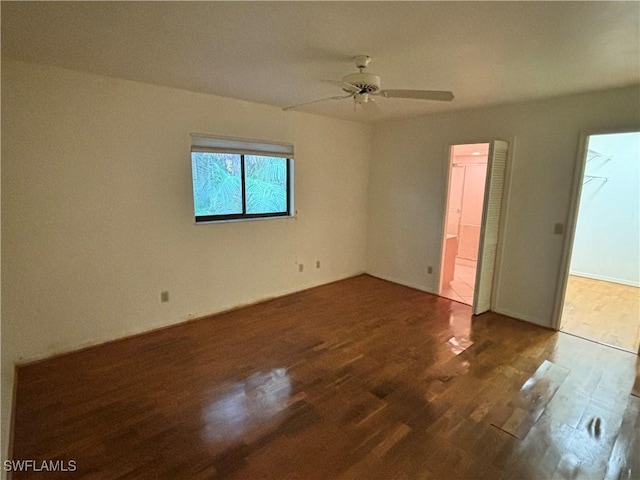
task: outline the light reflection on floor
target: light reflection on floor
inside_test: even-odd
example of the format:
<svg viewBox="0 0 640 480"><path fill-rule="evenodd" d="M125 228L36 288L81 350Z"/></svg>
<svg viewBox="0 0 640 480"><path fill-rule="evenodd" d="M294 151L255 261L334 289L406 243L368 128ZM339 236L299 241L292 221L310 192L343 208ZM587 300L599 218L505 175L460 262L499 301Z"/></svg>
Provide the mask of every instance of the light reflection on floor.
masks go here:
<svg viewBox="0 0 640 480"><path fill-rule="evenodd" d="M230 441L238 438L247 433L249 428L264 426L274 420L278 413L285 409L290 404L291 396L291 381L286 368L277 368L267 372L256 372L242 381L229 386L223 394L216 392L215 401L209 404L203 411L203 419L205 423L204 435L207 441L212 442Z"/></svg>
<svg viewBox="0 0 640 480"><path fill-rule="evenodd" d="M449 323L453 336L446 342L453 353L457 355L461 353L473 344L471 337L471 331L472 327L471 322L471 318L468 311L458 313L452 310L449 317Z"/></svg>

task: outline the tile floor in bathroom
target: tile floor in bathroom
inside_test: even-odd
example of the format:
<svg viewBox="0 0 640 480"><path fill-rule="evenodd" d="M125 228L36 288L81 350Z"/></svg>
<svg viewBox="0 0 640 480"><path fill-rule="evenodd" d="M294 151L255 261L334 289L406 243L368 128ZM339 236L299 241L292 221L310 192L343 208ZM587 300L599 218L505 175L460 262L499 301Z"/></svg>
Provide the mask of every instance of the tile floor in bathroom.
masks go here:
<svg viewBox="0 0 640 480"><path fill-rule="evenodd" d="M454 278L448 286L444 286L440 295L449 299L469 305L473 305L473 298L476 270L476 264L465 260L460 261L456 260L454 272Z"/></svg>

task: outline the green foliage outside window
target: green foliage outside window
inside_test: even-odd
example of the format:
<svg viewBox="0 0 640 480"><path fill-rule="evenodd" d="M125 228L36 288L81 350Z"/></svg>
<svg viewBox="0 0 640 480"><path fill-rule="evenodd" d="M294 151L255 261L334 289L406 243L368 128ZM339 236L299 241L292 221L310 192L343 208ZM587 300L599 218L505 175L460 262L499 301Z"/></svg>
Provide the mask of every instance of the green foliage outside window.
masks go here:
<svg viewBox="0 0 640 480"><path fill-rule="evenodd" d="M289 179L288 158L205 152L192 152L192 167L195 213L197 221L213 221L228 218L238 218L256 216L287 215L289 206Z"/></svg>

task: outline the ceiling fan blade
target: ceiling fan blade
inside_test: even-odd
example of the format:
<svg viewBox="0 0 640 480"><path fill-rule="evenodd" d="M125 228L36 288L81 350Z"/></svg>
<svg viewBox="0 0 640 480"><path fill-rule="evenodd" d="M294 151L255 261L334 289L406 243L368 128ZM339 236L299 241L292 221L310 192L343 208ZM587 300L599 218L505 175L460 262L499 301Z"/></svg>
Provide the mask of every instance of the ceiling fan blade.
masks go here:
<svg viewBox="0 0 640 480"><path fill-rule="evenodd" d="M379 94L386 98L403 98L427 100L444 101L450 101L454 99L453 93L449 91L414 90L381 90Z"/></svg>
<svg viewBox="0 0 640 480"><path fill-rule="evenodd" d="M353 94L348 94L350 95L340 96L334 96L315 100L298 104L293 105L282 108L283 111L286 111L300 107L316 103L329 100L337 100L349 98L353 96Z"/></svg>

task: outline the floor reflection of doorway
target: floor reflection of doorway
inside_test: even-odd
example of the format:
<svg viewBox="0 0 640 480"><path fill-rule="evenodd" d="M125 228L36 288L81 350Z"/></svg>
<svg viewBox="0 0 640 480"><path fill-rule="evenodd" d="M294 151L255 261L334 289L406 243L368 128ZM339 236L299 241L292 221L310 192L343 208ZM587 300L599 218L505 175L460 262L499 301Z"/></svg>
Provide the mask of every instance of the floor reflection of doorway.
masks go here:
<svg viewBox="0 0 640 480"><path fill-rule="evenodd" d="M640 288L578 276L570 275L568 280L562 316L561 330L591 340L633 352L638 352L640 341Z"/></svg>

